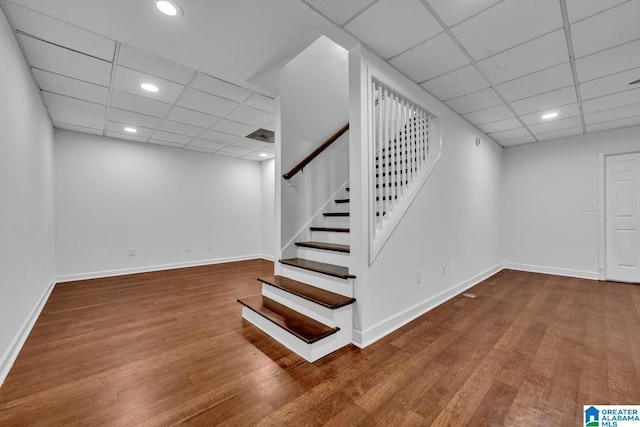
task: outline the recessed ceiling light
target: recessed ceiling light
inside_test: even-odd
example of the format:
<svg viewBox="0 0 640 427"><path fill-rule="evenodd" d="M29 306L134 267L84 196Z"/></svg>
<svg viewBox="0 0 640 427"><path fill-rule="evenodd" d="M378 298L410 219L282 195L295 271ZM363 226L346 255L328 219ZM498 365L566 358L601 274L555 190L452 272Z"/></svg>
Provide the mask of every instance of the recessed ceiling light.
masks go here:
<svg viewBox="0 0 640 427"><path fill-rule="evenodd" d="M260 153L259 156L262 157L268 157L268 154L266 153Z"/></svg>
<svg viewBox="0 0 640 427"><path fill-rule="evenodd" d="M171 16L175 16L182 15L182 10L178 4L173 1L164 0L156 2L156 6L160 11L166 15Z"/></svg>
<svg viewBox="0 0 640 427"><path fill-rule="evenodd" d="M543 114L542 119L546 120L554 118L558 116L558 113L554 112L551 113Z"/></svg>
<svg viewBox="0 0 640 427"><path fill-rule="evenodd" d="M131 133L137 133L137 129L130 127L126 127L125 126L124 131Z"/></svg>
<svg viewBox="0 0 640 427"><path fill-rule="evenodd" d="M152 84L147 83L143 83L140 87L144 90L149 92L153 92L154 93L159 91L158 87Z"/></svg>

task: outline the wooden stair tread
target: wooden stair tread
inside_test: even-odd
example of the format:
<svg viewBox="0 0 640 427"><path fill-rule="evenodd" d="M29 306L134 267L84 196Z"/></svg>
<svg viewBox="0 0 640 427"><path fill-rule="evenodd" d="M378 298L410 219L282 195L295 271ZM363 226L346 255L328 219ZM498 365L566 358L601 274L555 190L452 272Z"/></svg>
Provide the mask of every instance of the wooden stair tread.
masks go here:
<svg viewBox="0 0 640 427"><path fill-rule="evenodd" d="M328 243L311 241L305 242L296 242L295 245L301 247L316 249L326 250L345 253L350 253L350 245Z"/></svg>
<svg viewBox="0 0 640 427"><path fill-rule="evenodd" d="M349 198L345 198L343 199L334 199L335 203L340 204L350 203L350 199Z"/></svg>
<svg viewBox="0 0 640 427"><path fill-rule="evenodd" d="M332 227L310 227L310 231L327 232L350 233L350 228Z"/></svg>
<svg viewBox="0 0 640 427"><path fill-rule="evenodd" d="M286 330L310 345L339 331L339 328L333 328L323 324L283 305L263 296L256 296L236 300L241 304Z"/></svg>
<svg viewBox="0 0 640 427"><path fill-rule="evenodd" d="M292 258L290 259L283 259L279 261L283 264L293 266L317 272L344 279L354 278L357 276L350 274L347 267L339 266L331 264L308 260L301 258Z"/></svg>
<svg viewBox="0 0 640 427"><path fill-rule="evenodd" d="M326 217L349 217L351 213L347 212L326 212L322 214Z"/></svg>
<svg viewBox="0 0 640 427"><path fill-rule="evenodd" d="M259 278L258 281L268 284L323 306L331 309L335 309L349 305L355 302L354 298L348 297L338 294L288 278L281 276L268 276Z"/></svg>

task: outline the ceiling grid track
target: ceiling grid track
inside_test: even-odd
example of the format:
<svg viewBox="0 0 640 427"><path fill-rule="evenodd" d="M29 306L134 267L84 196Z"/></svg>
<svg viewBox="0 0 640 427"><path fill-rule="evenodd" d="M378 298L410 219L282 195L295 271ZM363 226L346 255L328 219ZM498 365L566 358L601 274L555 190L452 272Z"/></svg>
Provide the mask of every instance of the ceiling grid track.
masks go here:
<svg viewBox="0 0 640 427"><path fill-rule="evenodd" d="M427 0L421 0L424 6L426 7L436 20L444 29L447 34L461 51L467 58L476 70L489 85L489 86L497 95L505 106L507 107L514 117L533 138L535 142L539 142L538 138L535 135L529 128L527 124L523 121L519 114L517 114L510 104L506 100L486 74L479 66L476 61L453 33L450 28L442 19L428 2Z"/></svg>
<svg viewBox="0 0 640 427"><path fill-rule="evenodd" d="M579 82L578 78L573 45L567 8L566 0L559 0L562 16L565 35L568 51L572 74L574 82L574 86L578 105L580 116L583 131L583 135L587 133L586 125L583 108L581 94L579 88Z"/></svg>
<svg viewBox="0 0 640 427"><path fill-rule="evenodd" d="M112 70L109 90L106 107L105 116L105 121L102 135L106 137L108 125L113 91L117 70L119 55L121 44L120 42L116 42L114 51L114 55L112 65Z"/></svg>

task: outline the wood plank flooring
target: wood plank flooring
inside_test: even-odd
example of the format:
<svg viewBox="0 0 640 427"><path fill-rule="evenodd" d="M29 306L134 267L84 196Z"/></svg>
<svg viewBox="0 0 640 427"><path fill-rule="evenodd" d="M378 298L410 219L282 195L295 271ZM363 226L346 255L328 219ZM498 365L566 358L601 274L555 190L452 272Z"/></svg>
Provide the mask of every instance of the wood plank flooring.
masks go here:
<svg viewBox="0 0 640 427"><path fill-rule="evenodd" d="M582 404L640 404L640 286L593 281L505 270L469 290L478 296L474 300L458 296L365 349L346 347L310 365L241 319L241 307L235 299L261 294L256 277L272 274L273 263L259 260L85 281L57 285L0 392L0 426L43 425L119 426L212 425L457 426L565 426L582 425Z"/></svg>

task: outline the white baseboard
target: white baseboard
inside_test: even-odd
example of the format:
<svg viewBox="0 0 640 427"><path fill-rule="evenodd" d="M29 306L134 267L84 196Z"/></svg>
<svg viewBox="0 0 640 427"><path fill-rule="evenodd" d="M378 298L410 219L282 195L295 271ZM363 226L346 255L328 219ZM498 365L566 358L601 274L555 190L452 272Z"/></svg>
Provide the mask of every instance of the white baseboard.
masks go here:
<svg viewBox="0 0 640 427"><path fill-rule="evenodd" d="M177 263L137 267L124 269L110 270L74 274L57 276L56 281L57 283L92 279L125 275L175 269L181 268L211 265L230 262L243 261L255 259L264 259L273 261L273 259L268 259L268 256L259 254L231 257Z"/></svg>
<svg viewBox="0 0 640 427"><path fill-rule="evenodd" d="M600 280L600 276L598 271L586 271L552 267L532 265L515 263L505 262L503 268L521 271L546 274L563 276L596 280Z"/></svg>
<svg viewBox="0 0 640 427"><path fill-rule="evenodd" d="M56 283L53 279L47 287L31 311L18 332L7 349L0 358L0 386L2 385L28 337L45 305Z"/></svg>
<svg viewBox="0 0 640 427"><path fill-rule="evenodd" d="M450 299L492 276L500 271L504 268L502 262L482 272L447 290L413 306L391 317L380 322L364 331L354 329L353 334L353 344L362 349L375 342Z"/></svg>

